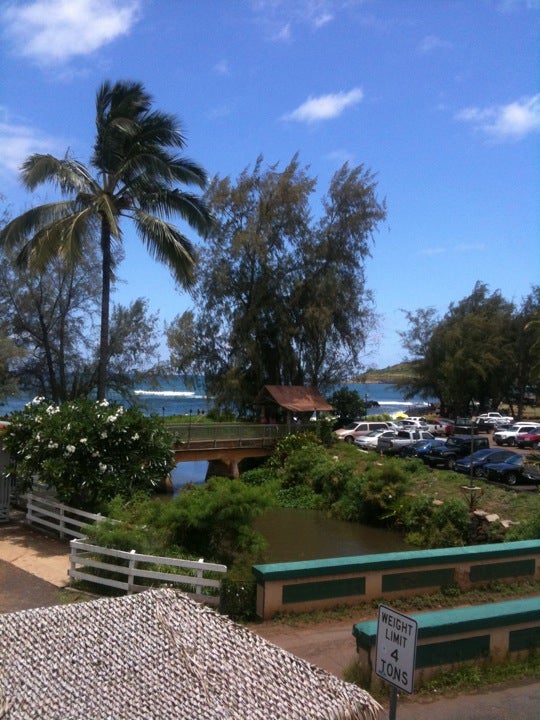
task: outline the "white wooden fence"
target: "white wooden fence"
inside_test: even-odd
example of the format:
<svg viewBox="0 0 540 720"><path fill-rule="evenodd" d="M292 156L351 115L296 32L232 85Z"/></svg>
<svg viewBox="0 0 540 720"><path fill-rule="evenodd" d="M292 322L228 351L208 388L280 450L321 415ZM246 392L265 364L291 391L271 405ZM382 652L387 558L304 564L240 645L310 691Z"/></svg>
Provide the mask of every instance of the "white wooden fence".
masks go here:
<svg viewBox="0 0 540 720"><path fill-rule="evenodd" d="M182 590L190 595L193 599L212 605L218 605L221 581L216 575L227 573L227 566L218 564L174 558L139 554L133 550L129 552L94 545L75 539L70 541L70 567L68 574L71 580L82 580L123 590L129 594L165 584ZM147 580L147 584L140 584L141 579Z"/></svg>
<svg viewBox="0 0 540 720"><path fill-rule="evenodd" d="M102 515L85 512L58 502L49 497L28 493L25 497L27 504L26 518L29 523L51 529L58 533L61 538L67 537L84 538L81 528L98 520L104 519Z"/></svg>
<svg viewBox="0 0 540 720"><path fill-rule="evenodd" d="M122 590L129 594L165 584L182 590L198 601L218 606L221 583L220 576L228 571L226 565L190 560L141 554L98 546L86 542L81 527L106 518L102 515L89 513L60 503L49 497L29 493L25 496L27 503L27 522L58 532L61 537L69 536L73 538L70 542L70 566L68 573L71 582L81 580Z"/></svg>

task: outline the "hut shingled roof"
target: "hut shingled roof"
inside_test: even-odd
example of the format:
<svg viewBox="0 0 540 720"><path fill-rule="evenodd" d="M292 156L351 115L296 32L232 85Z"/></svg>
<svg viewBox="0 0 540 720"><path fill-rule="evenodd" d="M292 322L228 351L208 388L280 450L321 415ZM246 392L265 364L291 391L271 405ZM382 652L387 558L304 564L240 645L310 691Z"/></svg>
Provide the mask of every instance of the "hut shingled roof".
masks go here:
<svg viewBox="0 0 540 720"><path fill-rule="evenodd" d="M228 720L375 720L381 708L366 691L347 683L268 642L248 629L170 589L146 591L136 595L36 609L0 615L0 716L5 720L86 720L125 719Z"/></svg>
<svg viewBox="0 0 540 720"><path fill-rule="evenodd" d="M297 386L265 385L259 394L255 403L257 405L262 405L269 400L274 402L282 408L295 412L331 411L333 408L323 397L317 388L313 387Z"/></svg>

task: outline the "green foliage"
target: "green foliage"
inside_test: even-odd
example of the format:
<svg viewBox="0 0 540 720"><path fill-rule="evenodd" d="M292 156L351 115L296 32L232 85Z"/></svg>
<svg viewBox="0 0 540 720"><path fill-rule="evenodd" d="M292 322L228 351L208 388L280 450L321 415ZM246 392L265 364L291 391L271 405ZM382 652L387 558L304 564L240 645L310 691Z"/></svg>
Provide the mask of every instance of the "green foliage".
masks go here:
<svg viewBox="0 0 540 720"><path fill-rule="evenodd" d="M196 297L198 304L196 313L177 317L167 331L173 367L204 373L207 387L219 407L234 407L242 414L251 411L254 398L265 384L332 386L356 366L374 320L372 297L366 287L364 268L375 230L386 215L385 203L378 200L375 176L363 166L352 167L345 163L334 175L322 200L322 212L312 213L309 203L318 183L295 155L283 169L268 165L260 155L252 168L246 168L237 179L214 177L205 197L216 220L201 251Z"/></svg>
<svg viewBox="0 0 540 720"><path fill-rule="evenodd" d="M307 485L300 485L292 487L279 489L276 493L276 499L280 507L303 509L321 509L323 505L323 499L313 491L311 487Z"/></svg>
<svg viewBox="0 0 540 720"><path fill-rule="evenodd" d="M238 480L219 478L211 478L203 485L184 488L177 497L163 505L163 512L160 521L170 530L172 543L190 552L228 564L240 557L257 555L264 547L264 538L252 528L254 518L273 504L271 494L263 491L258 486L249 486Z"/></svg>
<svg viewBox="0 0 540 720"><path fill-rule="evenodd" d="M526 522L511 526L507 531L505 538L507 541L540 539L540 514L537 515L527 522Z"/></svg>
<svg viewBox="0 0 540 720"><path fill-rule="evenodd" d="M421 547L452 547L466 545L468 541L471 527L470 515L466 504L462 498L451 498L442 503L435 503L433 498L423 495L407 497L399 512L399 523L405 528L407 543Z"/></svg>
<svg viewBox="0 0 540 720"><path fill-rule="evenodd" d="M4 438L5 446L11 457L10 475L14 474L21 490L31 487L35 478L55 490L58 500L72 506L90 511L98 511L117 494L126 499L139 491L151 493L166 477L174 465L171 436L158 418L146 416L136 407L125 409L122 405L84 400L67 402L59 406L38 398L23 409L11 415L11 423Z"/></svg>
<svg viewBox="0 0 540 720"><path fill-rule="evenodd" d="M334 508L339 517L372 525L388 525L395 521L396 512L407 492L410 485L410 477L405 468L398 460L393 459L383 463L372 463L367 469L363 475L354 477L348 482L340 499L335 503Z"/></svg>
<svg viewBox="0 0 540 720"><path fill-rule="evenodd" d="M452 303L442 319L437 317L433 307L405 313L410 325L409 331L400 333L405 348L410 354L411 376L395 383L409 396L419 394L425 397L436 397L440 399L444 414L452 416L467 416L470 412L470 403L475 400L482 410L498 407L501 402L516 401L518 414L522 412L527 387L534 385L537 355L534 351L534 334L525 330L538 311L540 303L540 289L535 286L519 308L504 299L498 290L490 294L485 284L477 281L471 294L457 303Z"/></svg>
<svg viewBox="0 0 540 720"><path fill-rule="evenodd" d="M220 612L237 621L247 621L254 620L256 616L256 583L253 576L251 563L241 562L235 562L229 569L228 574L221 580L220 605Z"/></svg>
<svg viewBox="0 0 540 720"><path fill-rule="evenodd" d="M363 417L366 413L366 404L357 391L343 387L338 390L329 398L329 402L339 416L340 425L344 425L353 420Z"/></svg>
<svg viewBox="0 0 540 720"><path fill-rule="evenodd" d="M287 459L300 449L313 448L320 446L320 442L315 433L309 432L290 433L278 440L271 456L268 461L269 468L281 469Z"/></svg>
<svg viewBox="0 0 540 720"><path fill-rule="evenodd" d="M247 485L256 486L267 486L276 482L276 470L266 465L260 467L247 470L241 473L241 480Z"/></svg>
<svg viewBox="0 0 540 720"><path fill-rule="evenodd" d="M317 490L317 485L320 485L321 479L329 470L329 465L331 461L325 448L321 445L311 444L307 444L288 455L279 472L279 477L284 488L307 484Z"/></svg>

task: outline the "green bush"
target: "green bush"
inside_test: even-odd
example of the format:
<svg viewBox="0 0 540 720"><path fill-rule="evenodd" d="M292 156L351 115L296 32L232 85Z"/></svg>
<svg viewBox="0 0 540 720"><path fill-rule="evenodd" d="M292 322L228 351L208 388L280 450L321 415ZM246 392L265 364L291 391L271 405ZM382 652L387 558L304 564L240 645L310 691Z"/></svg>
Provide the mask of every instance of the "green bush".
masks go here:
<svg viewBox="0 0 540 720"><path fill-rule="evenodd" d="M246 556L256 556L264 547L265 541L262 535L253 529L253 519L274 504L271 494L256 486L249 486L238 480L214 477L209 479L204 485L187 487L182 490L177 497L162 505L159 522L170 531L171 542L191 553L196 553L203 557L227 564Z"/></svg>
<svg viewBox="0 0 540 720"><path fill-rule="evenodd" d="M293 455L301 449L316 448L321 448L320 440L314 432L301 432L290 434L278 440L275 448L268 462L268 467L281 470L289 457Z"/></svg>
<svg viewBox="0 0 540 720"><path fill-rule="evenodd" d="M462 546L467 544L470 531L470 516L466 503L461 499L450 499L441 504L434 504L433 499L426 496L409 497L403 504L399 512L399 521L406 533L406 539L409 544L429 548Z"/></svg>
<svg viewBox="0 0 540 720"><path fill-rule="evenodd" d="M80 400L55 405L38 398L23 409L11 415L11 423L4 437L4 444L11 457L12 463L8 471L10 475L14 475L21 491L30 488L35 478L55 490L58 500L72 506L89 511L98 511L117 494L127 499L139 490L149 493L161 484L174 465L172 438L158 417L147 417L136 407L125 409L122 405Z"/></svg>
<svg viewBox="0 0 540 720"><path fill-rule="evenodd" d="M410 477L399 460L389 460L383 463L371 463L362 476L350 478L341 497L334 505L334 510L340 518L360 522L371 525L391 525L395 520L397 509L401 504L410 485Z"/></svg>

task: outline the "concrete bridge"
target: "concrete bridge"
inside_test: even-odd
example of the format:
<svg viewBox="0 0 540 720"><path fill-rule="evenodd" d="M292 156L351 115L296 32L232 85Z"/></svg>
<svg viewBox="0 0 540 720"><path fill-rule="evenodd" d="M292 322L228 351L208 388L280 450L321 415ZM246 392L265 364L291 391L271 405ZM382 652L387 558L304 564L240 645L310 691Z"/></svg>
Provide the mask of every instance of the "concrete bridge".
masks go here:
<svg viewBox="0 0 540 720"><path fill-rule="evenodd" d="M289 434L292 430L291 426L274 424L208 423L166 425L174 435L174 441L173 448L176 462L205 460L210 461L219 461L227 467L231 477L237 478L239 474L238 466L240 461L249 457L264 457L270 455L274 450L277 440Z"/></svg>

